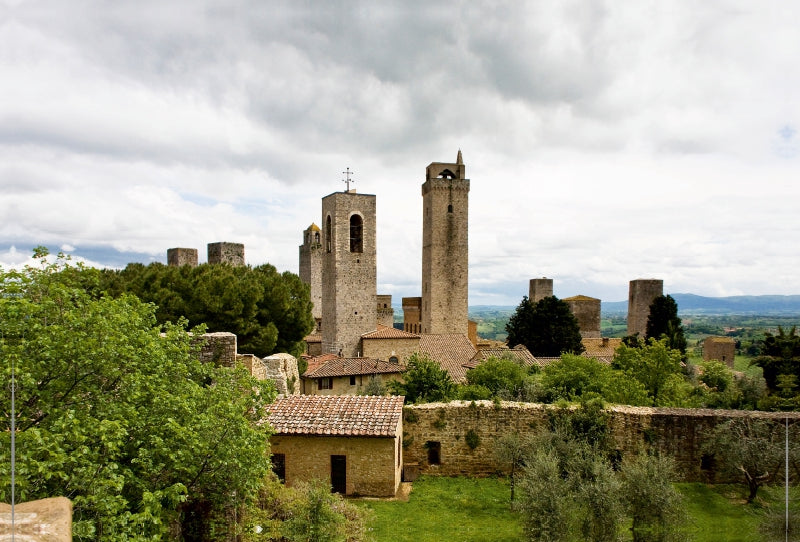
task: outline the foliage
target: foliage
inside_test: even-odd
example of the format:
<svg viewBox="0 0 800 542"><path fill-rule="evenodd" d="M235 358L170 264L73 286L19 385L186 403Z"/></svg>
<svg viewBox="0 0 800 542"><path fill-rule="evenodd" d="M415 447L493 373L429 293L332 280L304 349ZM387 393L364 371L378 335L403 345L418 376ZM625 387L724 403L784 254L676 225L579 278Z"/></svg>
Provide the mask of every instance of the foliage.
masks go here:
<svg viewBox="0 0 800 542"><path fill-rule="evenodd" d="M387 386L383 383L382 379L372 374L366 384L363 388L360 393L360 395L371 396L382 396L387 395L388 391Z"/></svg>
<svg viewBox="0 0 800 542"><path fill-rule="evenodd" d="M779 375L793 375L796 379L800 378L800 337L797 333L797 329L793 326L788 333L779 325L777 335L767 332L760 348L762 354L753 360L752 364L761 367L768 389L772 392L779 391Z"/></svg>
<svg viewBox="0 0 800 542"><path fill-rule="evenodd" d="M506 399L517 398L522 391L524 380L528 372L525 367L513 360L490 357L475 368L468 371L465 377L469 386L480 386L490 391L490 397L497 396Z"/></svg>
<svg viewBox="0 0 800 542"><path fill-rule="evenodd" d="M612 403L635 405L645 405L650 403L645 387L637 380L622 371L613 369L608 365L591 358L569 354L563 354L560 360L549 364L542 369L541 384L547 392L543 398L548 402L564 399L569 401L578 400L586 394L599 396Z"/></svg>
<svg viewBox="0 0 800 542"><path fill-rule="evenodd" d="M581 339L578 323L567 304L554 296L546 297L535 303L531 303L525 295L506 326L508 334L508 345L512 347L522 343L534 356L549 357L557 357L566 352L578 354L584 351Z"/></svg>
<svg viewBox="0 0 800 542"><path fill-rule="evenodd" d="M569 540L571 533L575 532L577 525L576 517L574 513L573 498L569 489L570 482L563 476L558 456L554 450L539 447L525 459L525 474L519 482L519 506L526 540L547 542L559 542Z"/></svg>
<svg viewBox="0 0 800 542"><path fill-rule="evenodd" d="M515 488L517 479L517 475L525 465L525 461L535 447L535 439L527 435L522 436L517 432L506 432L496 442L494 448L494 453L499 462L508 466L511 495L510 499L513 506L515 498Z"/></svg>
<svg viewBox="0 0 800 542"><path fill-rule="evenodd" d="M277 352L287 352L297 357L304 351L303 339L314 328L309 289L295 274L288 272L280 273L270 264L253 267L222 264L204 264L196 266L167 266L156 262L146 266L134 262L122 270L102 270L100 288L116 296L126 293L132 293L144 301L157 305L156 316L159 323L176 322L184 317L191 326L205 324L210 332L230 332L236 334L239 350L262 357Z"/></svg>
<svg viewBox="0 0 800 542"><path fill-rule="evenodd" d="M654 339L658 340L665 338L669 348L679 350L682 354L686 353L687 342L685 337L681 319L678 316L678 306L673 297L669 295L660 295L654 299L649 308L649 313L646 328L645 339Z"/></svg>
<svg viewBox="0 0 800 542"><path fill-rule="evenodd" d="M680 351L669 348L666 339L658 340L649 339L646 344L642 343L639 347L633 347L623 344L616 350L612 367L625 372L643 384L654 405L658 406L668 404L670 399L670 392L675 390L674 379L683 380L680 376L681 368L681 356Z"/></svg>
<svg viewBox="0 0 800 542"><path fill-rule="evenodd" d="M473 450L477 448L480 444L480 438L478 434L474 429L469 429L465 435L465 442L470 449Z"/></svg>
<svg viewBox="0 0 800 542"><path fill-rule="evenodd" d="M395 395L404 395L406 403L417 403L447 401L456 395L456 387L447 371L441 368L438 363L423 355L416 353L410 356L407 361L406 369L403 373L402 381L393 381L389 383L389 388Z"/></svg>
<svg viewBox="0 0 800 542"><path fill-rule="evenodd" d="M719 425L707 435L702 447L704 453L713 456L717 469L726 476L742 478L749 491L747 502L753 502L760 487L772 480L779 471L784 459L785 443L785 431L782 425L769 420L745 417L730 420ZM790 448L791 458L795 463L800 453L798 446L798 429L793 424L790 428Z"/></svg>
<svg viewBox="0 0 800 542"><path fill-rule="evenodd" d="M674 463L670 458L654 455L640 454L630 461L622 462L622 489L629 515L632 517L632 532L634 542L666 542L684 540L686 535L678 529L685 520L685 507L681 496L670 483L674 476Z"/></svg>
<svg viewBox="0 0 800 542"><path fill-rule="evenodd" d="M227 511L247 506L255 495L259 481L268 470L268 429L259 423L275 393L272 385L256 381L243 371L199 363L197 341L185 330L185 321L156 327L154 307L126 294L115 298L90 295L87 290L97 293L98 272L61 261L51 265L44 264L45 249L37 252L42 267L0 273L0 334L5 380L10 382L13 365L16 385L16 494L21 501L64 495L73 500L75 537L102 540L142 540L162 537L182 521L185 533L195 528L208 530L215 517L224 517ZM0 430L0 464L9 465L9 430ZM11 474L5 469L0 470L0 499L9 500ZM10 412L9 394L0 394L0 412Z"/></svg>
<svg viewBox="0 0 800 542"><path fill-rule="evenodd" d="M250 507L242 523L246 526L239 535L243 542L274 541L304 541L355 542L369 540L367 526L372 519L371 513L366 509L350 503L338 494L332 493L329 486L324 482L316 480L306 483L299 483L293 487L286 487L273 476L267 476L259 492L256 506Z"/></svg>

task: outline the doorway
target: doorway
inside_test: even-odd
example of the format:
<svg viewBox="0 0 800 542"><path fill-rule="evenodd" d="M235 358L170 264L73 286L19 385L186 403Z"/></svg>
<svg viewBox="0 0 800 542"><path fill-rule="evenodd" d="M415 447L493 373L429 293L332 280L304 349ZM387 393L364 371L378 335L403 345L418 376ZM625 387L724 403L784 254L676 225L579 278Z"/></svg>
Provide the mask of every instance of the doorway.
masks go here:
<svg viewBox="0 0 800 542"><path fill-rule="evenodd" d="M332 492L342 494L346 494L346 487L347 483L346 472L346 455L331 455L331 480Z"/></svg>

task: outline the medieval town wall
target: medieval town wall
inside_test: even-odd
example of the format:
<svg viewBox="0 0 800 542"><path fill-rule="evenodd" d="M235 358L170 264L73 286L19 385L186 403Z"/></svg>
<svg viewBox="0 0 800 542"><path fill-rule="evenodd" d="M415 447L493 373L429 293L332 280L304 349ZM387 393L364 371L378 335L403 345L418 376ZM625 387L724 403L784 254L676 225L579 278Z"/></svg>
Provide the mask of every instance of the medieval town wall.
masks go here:
<svg viewBox="0 0 800 542"><path fill-rule="evenodd" d="M403 440L406 471L421 474L480 476L503 472L506 468L495 457L496 441L504 435L514 433L522 435L543 431L547 424L547 410L558 408L551 405L505 402L496 404L491 401L456 401L449 403L435 403L416 405L404 408ZM607 409L611 416L610 429L617 449L623 458L636 454L650 446L675 458L678 475L685 481L712 481L713 473L701 469L702 458L701 447L704 434L717 425L731 419L746 417L772 419L780 422L788 416L793 420L800 420L800 413L775 413L747 411L635 407L616 406ZM436 442L439 448L439 464L431 464L429 452L437 447Z"/></svg>

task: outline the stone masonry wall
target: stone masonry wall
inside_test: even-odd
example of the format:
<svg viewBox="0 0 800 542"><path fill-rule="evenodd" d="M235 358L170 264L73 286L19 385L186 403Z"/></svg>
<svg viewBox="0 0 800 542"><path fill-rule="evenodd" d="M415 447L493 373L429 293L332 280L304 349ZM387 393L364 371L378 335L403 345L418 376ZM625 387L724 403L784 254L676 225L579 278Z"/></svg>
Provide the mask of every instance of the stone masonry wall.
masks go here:
<svg viewBox="0 0 800 542"><path fill-rule="evenodd" d="M217 242L207 244L207 263L214 264L226 263L235 266L245 266L244 245L239 243L223 242Z"/></svg>
<svg viewBox="0 0 800 542"><path fill-rule="evenodd" d="M663 294L663 280L659 279L637 279L629 281L629 292L627 322L627 335L633 335L637 333L643 338L646 334L646 328L649 315L649 308L655 298Z"/></svg>
<svg viewBox="0 0 800 542"><path fill-rule="evenodd" d="M717 360L726 364L729 368L733 368L736 348L735 344L735 340L729 337L707 337L703 344L703 359L706 361L713 360Z"/></svg>
<svg viewBox="0 0 800 542"><path fill-rule="evenodd" d="M546 427L546 410L557 408L550 405L504 402L498 405L490 401L465 402L458 401L445 404L435 403L410 406L404 409L404 450L406 469L425 474L482 476L502 472L505 468L494 457L495 442L503 435L512 432L523 434L540 431ZM800 420L800 413L778 413L701 409L679 409L617 406L609 409L611 416L611 432L617 447L623 458L639 452L650 446L675 458L679 475L684 481L708 481L712 474L702 471L700 446L705 432L723 422L736 417L751 417L783 420L787 415L793 420ZM440 444L440 465L430 465L428 454L432 441Z"/></svg>

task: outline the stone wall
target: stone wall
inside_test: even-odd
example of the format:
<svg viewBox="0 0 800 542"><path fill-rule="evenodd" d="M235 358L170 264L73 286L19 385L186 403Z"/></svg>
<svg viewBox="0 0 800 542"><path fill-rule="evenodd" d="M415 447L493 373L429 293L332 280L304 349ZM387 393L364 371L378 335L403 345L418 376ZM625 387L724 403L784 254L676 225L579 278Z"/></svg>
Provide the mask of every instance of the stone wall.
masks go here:
<svg viewBox="0 0 800 542"><path fill-rule="evenodd" d="M553 296L553 279L543 278L530 279L529 284L529 293L528 298L531 303L535 303L546 297L550 297Z"/></svg>
<svg viewBox="0 0 800 542"><path fill-rule="evenodd" d="M201 339L205 341L199 355L200 361L206 363L210 362L219 365L229 367L233 367L237 360L237 338L235 334L227 332L205 333Z"/></svg>
<svg viewBox="0 0 800 542"><path fill-rule="evenodd" d="M241 266L245 265L244 245L239 243L223 242L217 242L207 244L207 263L214 264L226 263L235 266Z"/></svg>
<svg viewBox="0 0 800 542"><path fill-rule="evenodd" d="M198 250L194 248L171 248L167 250L167 262L169 266L178 266L189 265L195 268L198 264Z"/></svg>
<svg viewBox="0 0 800 542"><path fill-rule="evenodd" d="M274 435L271 439L271 454L285 454L285 481L290 487L300 481L309 481L313 479L330 480L331 464L331 455L346 455L346 495L394 496L399 485L402 466L402 446L399 438L371 437L295 436Z"/></svg>
<svg viewBox="0 0 800 542"><path fill-rule="evenodd" d="M567 298L563 300L567 303L578 322L582 338L601 338L601 300L599 299L580 295Z"/></svg>
<svg viewBox="0 0 800 542"><path fill-rule="evenodd" d="M253 376L260 379L268 379L273 381L279 394L286 395L296 395L300 394L301 388L300 376L299 376L297 359L289 353L277 353L258 360L263 368L263 376L258 376L252 371Z"/></svg>
<svg viewBox="0 0 800 542"><path fill-rule="evenodd" d="M389 361L392 356L397 357L399 362L403 363L414 353L419 351L420 338L390 338L362 339L363 357Z"/></svg>
<svg viewBox="0 0 800 542"><path fill-rule="evenodd" d="M494 457L495 441L505 434L512 433L525 434L541 431L546 425L546 410L557 408L550 405L504 402L498 405L490 401L465 402L456 401L447 404L437 403L417 405L404 408L404 451L407 470L426 474L483 476L505 471L503 466ZM701 409L678 409L616 406L609 409L611 416L610 427L616 446L624 458L651 446L675 458L679 475L684 481L708 481L713 473L701 470L701 444L704 433L722 422L739 417L752 417L782 420L788 415L792 420L800 420L800 413L778 413ZM439 464L431 464L429 454L439 444Z"/></svg>

